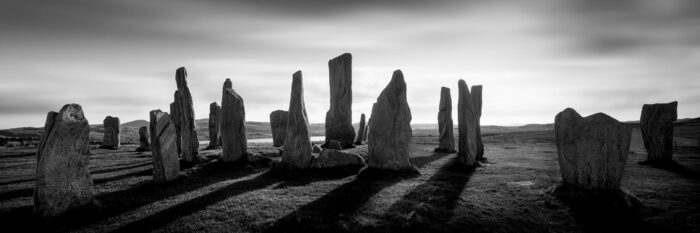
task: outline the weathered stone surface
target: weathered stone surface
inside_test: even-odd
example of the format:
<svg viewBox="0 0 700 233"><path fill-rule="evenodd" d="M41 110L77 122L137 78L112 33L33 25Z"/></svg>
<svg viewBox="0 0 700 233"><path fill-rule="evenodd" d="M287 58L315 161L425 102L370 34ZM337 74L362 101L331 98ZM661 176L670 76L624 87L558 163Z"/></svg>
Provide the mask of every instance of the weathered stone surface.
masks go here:
<svg viewBox="0 0 700 233"><path fill-rule="evenodd" d="M362 138L363 142L366 142L367 140L369 128L369 122L370 122L368 119L367 125L366 125L364 130L363 132L363 136Z"/></svg>
<svg viewBox="0 0 700 233"><path fill-rule="evenodd" d="M35 214L45 218L49 218L65 212L72 209L92 203L94 190L89 170L90 153L89 136L89 124L83 113L81 106L77 104L67 104L58 112L49 112L45 126L45 130L37 150L38 163L35 176L34 209Z"/></svg>
<svg viewBox="0 0 700 233"><path fill-rule="evenodd" d="M221 143L219 132L220 129L219 124L220 120L221 106L215 102L210 103L210 110L208 122L208 126L210 142L207 149L212 149L219 148Z"/></svg>
<svg viewBox="0 0 700 233"><path fill-rule="evenodd" d="M166 182L174 179L179 176L180 166L176 145L176 133L174 125L171 120L170 115L159 110L154 110L150 112L150 132L152 140L153 173L153 178L154 182L159 183Z"/></svg>
<svg viewBox="0 0 700 233"><path fill-rule="evenodd" d="M100 148L109 149L118 149L120 146L120 122L118 117L107 116L104 120L103 123L104 132L102 144Z"/></svg>
<svg viewBox="0 0 700 233"><path fill-rule="evenodd" d="M341 152L341 151L333 149L324 149L321 153L314 157L310 168L322 169L327 168L348 167L352 166L363 167L365 164L365 160L361 156L353 154Z"/></svg>
<svg viewBox="0 0 700 233"><path fill-rule="evenodd" d="M222 159L226 162L233 162L245 160L247 159L247 139L245 123L245 111L244 102L241 96L236 93L232 87L231 79L226 79L223 87L221 113L221 132L223 151Z"/></svg>
<svg viewBox="0 0 700 233"><path fill-rule="evenodd" d="M406 95L406 84L401 70L396 70L393 74L392 79L379 96L372 110L372 121L369 128L368 153L368 167L373 169L390 170L398 171L403 170L418 172L418 169L410 162L409 158L410 150L409 145L412 140L412 130L410 124L412 117Z"/></svg>
<svg viewBox="0 0 700 233"><path fill-rule="evenodd" d="M673 150L674 120L675 122L677 119L677 107L678 103L674 101L666 104L647 104L643 105L640 123L644 145L647 151L647 162L668 162L672 160Z"/></svg>
<svg viewBox="0 0 700 233"><path fill-rule="evenodd" d="M309 168L311 166L312 156L312 150L309 132L309 125L305 107L303 83L302 75L301 71L298 71L293 74L293 78L288 116L288 120L283 154L282 159L282 163L286 164L292 167L292 168L301 169Z"/></svg>
<svg viewBox="0 0 700 233"><path fill-rule="evenodd" d="M342 146L340 141L335 140L331 140L327 142L327 148L329 149L342 150Z"/></svg>
<svg viewBox="0 0 700 233"><path fill-rule="evenodd" d="M177 102L177 91L175 94L175 100L174 102L170 104L170 117L176 131L176 142L178 155L182 153L182 144L181 146L182 138L180 126L180 118L178 117L180 114L179 108Z"/></svg>
<svg viewBox="0 0 700 233"><path fill-rule="evenodd" d="M476 161L477 148L476 137L477 132L476 130L475 109L471 94L465 81L460 79L458 83L459 92L458 105L458 140L459 138L458 151L459 161L465 165L470 167L475 165Z"/></svg>
<svg viewBox="0 0 700 233"><path fill-rule="evenodd" d="M278 147L284 145L286 134L287 124L288 112L281 110L275 110L270 115L270 123L273 141L273 146Z"/></svg>
<svg viewBox="0 0 700 233"><path fill-rule="evenodd" d="M564 183L587 189L619 189L622 176L629 152L631 137L631 128L625 124L603 113L599 113L583 118L574 109L568 108L556 115L555 122L555 134L560 168Z"/></svg>
<svg viewBox="0 0 700 233"><path fill-rule="evenodd" d="M484 155L484 145L482 140L481 131L481 126L480 121L482 113L482 95L483 89L482 85L475 85L471 87L471 93L474 109L474 117L476 122L475 125L476 135L475 133L476 139L476 157L477 161L481 161L485 160Z"/></svg>
<svg viewBox="0 0 700 233"><path fill-rule="evenodd" d="M136 150L137 152L150 151L149 134L147 125L139 128L139 142L140 142L139 146Z"/></svg>
<svg viewBox="0 0 700 233"><path fill-rule="evenodd" d="M320 146L313 144L312 147L312 153L320 153L322 152L322 148Z"/></svg>
<svg viewBox="0 0 700 233"><path fill-rule="evenodd" d="M176 80L178 89L175 93L175 102L179 111L179 115L178 115L181 134L181 141L182 157L185 162L198 162L200 159L198 155L199 144L194 117L195 113L194 112L192 98L190 91L187 85L187 73L184 67L179 67L176 72Z"/></svg>
<svg viewBox="0 0 700 233"><path fill-rule="evenodd" d="M332 140L338 140L344 148L349 148L353 147L353 141L355 138L355 132L352 123L352 57L350 53L346 53L328 61L329 71L330 93L330 108L326 115L325 128L326 143Z"/></svg>
<svg viewBox="0 0 700 233"><path fill-rule="evenodd" d="M456 152L455 147L455 143L453 131L452 108L452 103L451 98L450 89L446 87L441 87L441 96L439 106L438 118L439 136L439 146L434 150L437 152L448 153L452 153Z"/></svg>
<svg viewBox="0 0 700 233"><path fill-rule="evenodd" d="M366 128L365 115L363 112L361 115L361 119L359 124L357 138L355 142L356 145L361 145L363 141L363 138L365 134L365 132L364 132Z"/></svg>

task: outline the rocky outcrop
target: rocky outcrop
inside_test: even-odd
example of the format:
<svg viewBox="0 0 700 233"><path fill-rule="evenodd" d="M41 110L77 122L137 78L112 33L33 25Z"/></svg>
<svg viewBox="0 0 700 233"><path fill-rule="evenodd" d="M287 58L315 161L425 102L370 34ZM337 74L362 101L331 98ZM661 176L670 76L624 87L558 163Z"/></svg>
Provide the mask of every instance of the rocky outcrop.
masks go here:
<svg viewBox="0 0 700 233"><path fill-rule="evenodd" d="M302 75L301 71L298 71L293 74L293 78L288 115L288 121L282 159L282 163L287 165L292 168L297 169L305 169L311 167L312 155L312 148L310 139L308 118L305 107L303 83Z"/></svg>
<svg viewBox="0 0 700 233"><path fill-rule="evenodd" d="M37 149L37 155L38 159L35 176L34 203L34 211L36 215L46 218L50 218L70 210L92 203L94 190L89 170L90 153L89 134L89 126L88 121L84 116L81 106L77 104L67 104L58 112L49 112L45 125L45 129Z"/></svg>
<svg viewBox="0 0 700 233"><path fill-rule="evenodd" d="M346 167L363 167L365 164L365 160L361 156L353 154L341 152L341 151L333 149L325 149L319 154L313 158L310 168L321 169L333 168Z"/></svg>
<svg viewBox="0 0 700 233"><path fill-rule="evenodd" d="M668 162L672 161L673 149L674 121L677 121L677 107L678 103L674 101L669 103L661 104L647 104L643 105L640 123L644 145L647 151L647 162L651 163L662 162Z"/></svg>
<svg viewBox="0 0 700 233"><path fill-rule="evenodd" d="M178 155L182 153L182 144L181 146L182 138L180 126L180 119L179 117L180 113L179 108L177 102L177 93L175 93L175 100L174 102L170 104L170 117L176 131L176 142Z"/></svg>
<svg viewBox="0 0 700 233"><path fill-rule="evenodd" d="M221 113L221 132L223 151L222 159L226 162L244 161L247 157L247 140L245 122L245 111L244 102L241 96L233 90L231 80L227 78L223 87Z"/></svg>
<svg viewBox="0 0 700 233"><path fill-rule="evenodd" d="M583 118L574 109L568 108L555 116L555 136L560 168L564 183L585 189L619 189L629 150L631 139L631 128L625 124L603 113L599 113Z"/></svg>
<svg viewBox="0 0 700 233"><path fill-rule="evenodd" d="M482 85L475 85L471 87L471 93L474 109L475 128L476 132L475 136L476 138L476 161L485 161L484 152L484 145L482 140L480 119L482 114L482 92L483 88Z"/></svg>
<svg viewBox="0 0 700 233"><path fill-rule="evenodd" d="M210 143L207 149L212 149L219 148L221 143L219 132L219 124L220 120L221 106L217 103L213 101L210 105L210 110L208 122L208 127L209 133Z"/></svg>
<svg viewBox="0 0 700 233"><path fill-rule="evenodd" d="M278 147L284 145L286 134L287 123L288 113L287 111L279 110L275 110L270 115L270 123L273 141L273 146Z"/></svg>
<svg viewBox="0 0 700 233"><path fill-rule="evenodd" d="M359 124L357 138L355 142L356 145L361 145L363 142L363 136L365 135L364 131L366 128L365 118L365 114L363 112L361 115L361 119Z"/></svg>
<svg viewBox="0 0 700 233"><path fill-rule="evenodd" d="M176 145L176 133L174 125L171 120L170 115L159 110L154 110L150 112L150 132L152 140L153 175L153 181L157 183L163 183L174 179L179 176L180 166Z"/></svg>
<svg viewBox="0 0 700 233"><path fill-rule="evenodd" d="M117 150L120 146L120 121L118 117L107 116L104 120L103 123L104 132L102 144L100 148L108 149L112 149Z"/></svg>
<svg viewBox="0 0 700 233"><path fill-rule="evenodd" d="M332 140L339 140L344 148L352 148L355 137L355 133L352 124L352 57L350 53L346 53L328 61L329 70L330 92L330 108L326 115L325 128L326 143Z"/></svg>
<svg viewBox="0 0 700 233"><path fill-rule="evenodd" d="M187 84L187 73L184 67L180 67L176 72L176 80L178 89L175 93L175 101L179 115L173 117L179 117L179 122L181 134L181 142L182 156L184 161L190 163L199 161L199 144L194 117L195 113L194 112L192 98L190 91Z"/></svg>
<svg viewBox="0 0 700 233"><path fill-rule="evenodd" d="M446 87L441 87L441 96L439 106L438 118L439 138L439 146L435 150L435 152L446 153L452 153L456 152L455 147L455 143L453 131L452 108L452 103L451 98L450 89Z"/></svg>
<svg viewBox="0 0 700 233"><path fill-rule="evenodd" d="M417 173L418 169L410 162L409 157L410 151L409 146L412 140L412 130L410 124L412 117L406 95L406 84L401 70L396 70L393 74L392 79L379 96L372 110L372 121L369 129L368 152L368 168L374 169L398 171L408 171Z"/></svg>
<svg viewBox="0 0 700 233"><path fill-rule="evenodd" d="M135 150L138 152L150 151L151 150L150 148L148 128L147 126L144 126L139 128L139 143L140 141L139 147Z"/></svg>
<svg viewBox="0 0 700 233"><path fill-rule="evenodd" d="M476 165L477 144L476 133L477 135L476 125L477 123L475 119L475 109L473 99L468 87L465 81L460 79L458 83L459 92L458 105L458 152L459 162L468 167Z"/></svg>

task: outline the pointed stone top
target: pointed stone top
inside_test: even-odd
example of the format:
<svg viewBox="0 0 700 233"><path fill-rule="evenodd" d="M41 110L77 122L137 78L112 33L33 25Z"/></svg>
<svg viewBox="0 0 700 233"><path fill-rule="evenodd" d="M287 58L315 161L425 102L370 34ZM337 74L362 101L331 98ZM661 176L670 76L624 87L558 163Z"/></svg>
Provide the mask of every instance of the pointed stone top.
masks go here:
<svg viewBox="0 0 700 233"><path fill-rule="evenodd" d="M596 123L611 124L620 124L620 122L614 118L606 114L601 112L602 113L598 113L585 117L584 119L587 121Z"/></svg>
<svg viewBox="0 0 700 233"><path fill-rule="evenodd" d="M363 112L361 115L362 118L365 118L365 114Z"/></svg>
<svg viewBox="0 0 700 233"><path fill-rule="evenodd" d="M212 102L210 105L210 112L213 112L218 110L219 106L217 102Z"/></svg>
<svg viewBox="0 0 700 233"><path fill-rule="evenodd" d="M350 60L352 59L352 55L349 53L344 53L330 60L329 63L334 63L342 61Z"/></svg>
<svg viewBox="0 0 700 233"><path fill-rule="evenodd" d="M217 102L213 102L209 105L212 106L218 106L218 103Z"/></svg>
<svg viewBox="0 0 700 233"><path fill-rule="evenodd" d="M300 79L301 81L302 77L302 72L303 71L300 70L296 71L293 75L293 79Z"/></svg>
<svg viewBox="0 0 700 233"><path fill-rule="evenodd" d="M187 71L186 71L185 67L181 67L176 70L176 79L177 87L178 89L182 89L187 87L187 83L186 79L187 75Z"/></svg>
<svg viewBox="0 0 700 233"><path fill-rule="evenodd" d="M459 79L458 84L459 86L463 86L461 85L467 86L467 84L463 79Z"/></svg>
<svg viewBox="0 0 700 233"><path fill-rule="evenodd" d="M58 114L64 122L78 122L87 121L84 116L84 114L82 110L82 107L78 104L73 103L71 104L67 104L62 107Z"/></svg>
<svg viewBox="0 0 700 233"><path fill-rule="evenodd" d="M442 86L444 87L441 87L441 92L445 92L449 93L450 92L450 88L446 87Z"/></svg>
<svg viewBox="0 0 700 233"><path fill-rule="evenodd" d="M223 89L224 88L225 89L232 89L232 83L230 79L231 78L227 78L224 83Z"/></svg>

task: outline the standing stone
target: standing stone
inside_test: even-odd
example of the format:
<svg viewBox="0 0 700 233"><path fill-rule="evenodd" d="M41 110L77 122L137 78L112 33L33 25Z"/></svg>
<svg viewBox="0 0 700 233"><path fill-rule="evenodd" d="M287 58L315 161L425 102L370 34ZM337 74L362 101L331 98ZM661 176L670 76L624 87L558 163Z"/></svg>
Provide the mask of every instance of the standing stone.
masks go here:
<svg viewBox="0 0 700 233"><path fill-rule="evenodd" d="M37 150L38 161L35 175L34 206L34 211L38 216L49 218L65 212L72 209L92 203L94 190L89 170L90 153L89 134L89 124L83 113L81 106L77 104L67 104L58 112L49 112L40 144Z"/></svg>
<svg viewBox="0 0 700 233"><path fill-rule="evenodd" d="M673 149L673 136L674 128L673 124L677 119L677 107L678 103L674 101L666 104L647 104L643 105L640 123L644 145L647 151L647 162L653 163L656 162L668 162L672 161Z"/></svg>
<svg viewBox="0 0 700 233"><path fill-rule="evenodd" d="M365 120L365 115L363 112L361 115L361 119L359 125L357 136L357 140L355 142L356 145L361 145L363 141L364 131L366 129Z"/></svg>
<svg viewBox="0 0 700 233"><path fill-rule="evenodd" d="M210 110L208 122L209 135L210 139L210 143L207 149L212 149L219 148L220 144L218 143L220 142L219 127L220 118L221 106L216 103L217 102L212 102L210 105Z"/></svg>
<svg viewBox="0 0 700 233"><path fill-rule="evenodd" d="M355 137L355 132L352 123L352 55L348 53L346 53L328 61L329 70L330 92L330 108L326 115L325 126L326 143L332 140L339 140L344 148L352 148Z"/></svg>
<svg viewBox="0 0 700 233"><path fill-rule="evenodd" d="M104 132L102 144L100 148L109 149L118 149L120 146L120 122L118 117L107 116L104 120L103 123Z"/></svg>
<svg viewBox="0 0 700 233"><path fill-rule="evenodd" d="M477 147L476 140L476 125L474 103L468 87L465 81L460 79L458 83L459 92L458 105L458 132L459 136L458 153L459 161L469 167L474 166L476 162Z"/></svg>
<svg viewBox="0 0 700 233"><path fill-rule="evenodd" d="M368 168L398 171L403 170L417 173L418 169L410 162L409 158L410 150L409 146L412 140L412 130L410 124L412 117L410 109L407 102L406 89L406 84L402 73L399 69L394 72L391 80L385 89L381 92L372 110L372 122L369 130L368 153Z"/></svg>
<svg viewBox="0 0 700 233"><path fill-rule="evenodd" d="M138 152L150 151L151 150L150 148L148 132L148 127L146 126L144 126L139 128L139 140L140 144L138 148L135 150Z"/></svg>
<svg viewBox="0 0 700 233"><path fill-rule="evenodd" d="M194 114L192 98L189 88L188 88L186 79L187 73L184 67L179 67L176 72L176 81L178 90L175 93L175 102L179 111L179 121L181 133L181 147L183 160L190 163L199 161L198 151L199 147L199 140L198 142L196 127L194 119Z"/></svg>
<svg viewBox="0 0 700 233"><path fill-rule="evenodd" d="M182 148L181 144L182 138L180 126L180 118L178 117L180 113L177 102L177 91L175 94L175 100L174 102L170 104L171 120L173 124L176 131L176 141L178 155L182 153Z"/></svg>
<svg viewBox="0 0 700 233"><path fill-rule="evenodd" d="M439 136L439 146L434 150L437 152L448 153L452 153L456 152L455 148L455 144L453 132L452 107L452 103L451 98L450 89L446 87L441 87L441 96L439 106L438 118Z"/></svg>
<svg viewBox="0 0 700 233"><path fill-rule="evenodd" d="M312 155L312 148L309 133L309 125L305 107L303 83L302 75L301 71L298 71L293 74L293 80L288 114L288 118L286 134L282 159L282 163L286 164L297 169L305 169L310 167L313 158Z"/></svg>
<svg viewBox="0 0 700 233"><path fill-rule="evenodd" d="M476 161L485 161L484 154L484 145L482 140L480 119L482 114L482 92L483 88L482 85L475 85L471 87L471 93L474 109L474 118L476 122L475 125L476 135L475 133L476 139Z"/></svg>
<svg viewBox="0 0 700 233"><path fill-rule="evenodd" d="M583 118L574 109L568 108L556 115L555 122L555 135L560 168L564 184L570 184L582 189L619 189L625 165L628 157L631 138L631 128L625 124L603 113L599 113Z"/></svg>
<svg viewBox="0 0 700 233"><path fill-rule="evenodd" d="M157 183L162 183L174 179L179 176L180 166L176 145L176 132L170 116L166 113L159 110L154 110L150 112L150 132L152 140L153 174L153 180Z"/></svg>
<svg viewBox="0 0 700 233"><path fill-rule="evenodd" d="M283 110L275 110L270 115L270 123L273 141L273 146L278 147L284 145L286 135L287 125L288 112Z"/></svg>
<svg viewBox="0 0 700 233"><path fill-rule="evenodd" d="M221 134L223 146L223 153L222 157L223 161L228 162L245 161L247 158L247 140L245 122L245 111L244 102L241 96L236 93L232 88L232 84L230 79L226 79L223 88L221 114Z"/></svg>
<svg viewBox="0 0 700 233"><path fill-rule="evenodd" d="M365 142L366 142L368 137L369 125L371 118L370 119L365 127L362 139L364 143Z"/></svg>

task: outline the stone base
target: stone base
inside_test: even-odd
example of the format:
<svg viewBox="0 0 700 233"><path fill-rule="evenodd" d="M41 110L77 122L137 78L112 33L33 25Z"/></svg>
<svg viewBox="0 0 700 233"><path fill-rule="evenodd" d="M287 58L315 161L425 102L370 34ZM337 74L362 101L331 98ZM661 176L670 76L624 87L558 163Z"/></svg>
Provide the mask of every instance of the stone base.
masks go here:
<svg viewBox="0 0 700 233"><path fill-rule="evenodd" d="M632 194L622 189L612 190L586 189L579 188L573 185L565 184L551 188L548 192L551 195L559 199L572 205L589 209L610 210L635 210L641 208L643 204L641 200Z"/></svg>
<svg viewBox="0 0 700 233"><path fill-rule="evenodd" d="M439 148L435 148L434 151L434 152L439 153L443 153L450 154L458 152L454 149Z"/></svg>

